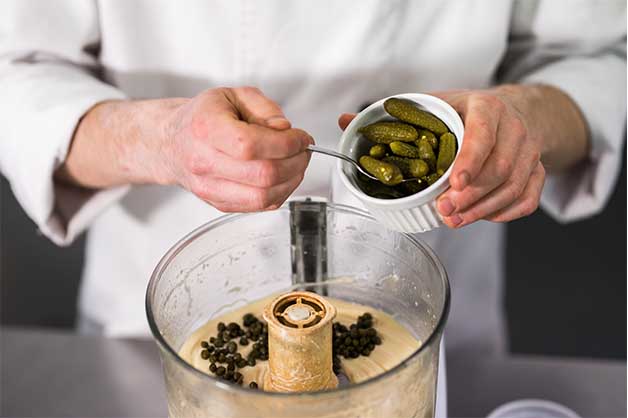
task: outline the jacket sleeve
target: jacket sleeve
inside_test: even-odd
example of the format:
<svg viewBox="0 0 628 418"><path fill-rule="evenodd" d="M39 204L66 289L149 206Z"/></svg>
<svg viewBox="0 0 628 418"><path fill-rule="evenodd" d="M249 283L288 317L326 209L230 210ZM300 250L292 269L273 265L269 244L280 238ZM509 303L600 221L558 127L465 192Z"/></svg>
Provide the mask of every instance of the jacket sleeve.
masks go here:
<svg viewBox="0 0 628 418"><path fill-rule="evenodd" d="M44 234L59 245L68 244L105 208L123 195L127 187L105 190L87 190L55 183L52 174L64 161L75 129L82 116L97 103L108 100L125 98L123 93L97 78L98 66L96 57L99 44L98 12L93 0L8 0L3 2L0 17L0 140L0 171L7 178L16 197L26 212Z"/></svg>
<svg viewBox="0 0 628 418"><path fill-rule="evenodd" d="M514 3L511 34L509 46L497 77L497 82L514 82L552 85L562 90L578 105L588 126L591 147L588 159L567 172L548 175L541 200L541 206L559 222L575 221L600 212L612 194L622 161L622 146L625 139L626 95L626 2L621 0L592 1L586 0L519 0Z"/></svg>

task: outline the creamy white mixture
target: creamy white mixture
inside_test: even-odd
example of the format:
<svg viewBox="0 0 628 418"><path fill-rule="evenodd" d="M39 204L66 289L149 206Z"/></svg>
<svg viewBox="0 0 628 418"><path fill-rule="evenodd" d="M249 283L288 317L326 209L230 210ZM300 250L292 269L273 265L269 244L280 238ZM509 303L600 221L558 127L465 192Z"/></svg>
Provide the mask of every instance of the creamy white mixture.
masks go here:
<svg viewBox="0 0 628 418"><path fill-rule="evenodd" d="M325 298L338 310L334 322L339 322L347 326L356 322L357 317L368 311L373 317L373 326L382 340L382 344L376 346L369 356L360 356L354 359L341 358L342 371L352 383L358 383L380 374L394 367L407 358L420 347L421 343L405 328L389 315L377 309L332 298ZM200 344L217 334L217 323L222 322L226 323L235 322L241 324L242 316L247 313L253 313L258 319L262 319L262 312L265 306L270 303L275 296L267 298L251 303L243 307L210 320L190 335L179 351L179 356L199 370L209 374L209 361L202 359L200 354L203 349ZM243 385L248 386L250 382L254 381L263 389L264 376L268 369L268 361L258 361L254 367L248 366L238 370L243 376L244 380ZM245 346L239 346L238 351L245 359L252 347L252 342Z"/></svg>

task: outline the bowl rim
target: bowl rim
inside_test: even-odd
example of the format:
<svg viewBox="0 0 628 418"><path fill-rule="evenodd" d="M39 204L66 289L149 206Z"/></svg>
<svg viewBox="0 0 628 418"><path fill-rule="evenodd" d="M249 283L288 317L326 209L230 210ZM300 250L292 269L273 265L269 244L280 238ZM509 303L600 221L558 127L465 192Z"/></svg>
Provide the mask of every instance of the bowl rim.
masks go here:
<svg viewBox="0 0 628 418"><path fill-rule="evenodd" d="M349 138L348 132L355 128L368 113L378 108L383 108L383 103L390 98L396 98L409 99L417 102L420 106L427 107L424 102L434 102L449 111L461 128L461 135L455 135L458 147L458 152L454 161L447 170L434 184L419 192L405 197L394 199L382 199L369 196L353 184L344 171L345 164L350 164L339 159L336 167L343 185L355 196L359 199L365 202L373 205L389 207L394 209L396 207L400 208L413 207L429 202L446 190L450 174L462 146L464 134L464 124L458 112L447 102L435 96L423 93L402 93L389 96L381 99L373 103L361 111L356 116L345 129L338 144L338 151L342 152L341 150L347 142ZM450 130L453 128L447 125Z"/></svg>
<svg viewBox="0 0 628 418"><path fill-rule="evenodd" d="M414 245L431 259L442 280L444 288L444 301L437 324L420 346L406 358L394 367L376 376L365 381L340 388L310 392L290 393L255 391L242 387L225 383L210 375L199 370L179 356L178 352L167 342L159 330L153 314L151 297L154 293L162 272L173 260L184 249L207 231L241 217L254 216L262 212L228 214L221 216L201 225L178 240L162 257L151 274L145 297L145 309L150 330L158 346L169 355L173 357L177 364L202 379L222 390L261 397L290 398L300 399L346 393L359 388L366 387L395 374L404 368L438 337L442 334L450 312L451 296L449 278L442 262L435 253L426 243L410 234L397 231L393 231L404 235ZM333 209L354 214L373 221L379 224L376 219L367 212L352 206L326 202L327 206ZM278 210L287 210L289 202L286 202Z"/></svg>

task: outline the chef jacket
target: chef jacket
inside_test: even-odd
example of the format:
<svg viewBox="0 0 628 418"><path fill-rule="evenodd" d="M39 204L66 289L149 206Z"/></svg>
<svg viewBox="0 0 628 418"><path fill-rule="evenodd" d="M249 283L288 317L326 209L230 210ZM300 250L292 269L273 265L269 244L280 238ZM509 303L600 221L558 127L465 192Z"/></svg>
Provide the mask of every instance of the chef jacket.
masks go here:
<svg viewBox="0 0 628 418"><path fill-rule="evenodd" d="M561 89L575 101L585 117L592 145L587 159L566 173L548 175L540 205L559 222L573 221L598 213L608 199L618 174L626 111L626 3L612 0L502 0L345 1L321 0L316 2L236 0L227 2L196 0L181 2L162 0L102 1L90 0L4 0L0 16L0 167L22 207L43 233L60 246L68 244L89 227L79 306L80 317L111 337L148 334L144 308L144 296L148 278L161 256L184 234L222 213L181 188L152 185L125 186L91 191L54 182L53 173L65 160L77 122L93 105L106 100L134 98L191 97L210 87L253 85L278 102L293 125L309 132L319 145L335 149L340 135L336 120L341 112L356 112L369 103L393 94L454 89L481 89L505 82L550 84ZM448 351L475 350L490 355L504 350L501 296L504 267L504 225L480 221L456 231L443 227L420 236L442 259L452 284L452 304L446 335ZM335 176L334 159L314 154L303 181L293 196L320 196L338 202L358 205Z"/></svg>

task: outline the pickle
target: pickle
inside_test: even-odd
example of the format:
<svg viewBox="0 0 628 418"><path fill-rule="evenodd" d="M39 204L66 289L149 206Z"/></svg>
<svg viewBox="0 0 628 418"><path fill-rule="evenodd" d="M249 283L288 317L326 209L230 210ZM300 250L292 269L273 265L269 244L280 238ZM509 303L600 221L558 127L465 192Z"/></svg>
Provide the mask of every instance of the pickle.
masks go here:
<svg viewBox="0 0 628 418"><path fill-rule="evenodd" d="M433 173L424 177L424 181L427 182L427 185L430 186L436 182L436 181L442 176L437 173Z"/></svg>
<svg viewBox="0 0 628 418"><path fill-rule="evenodd" d="M430 113L418 108L416 103L409 100L396 98L390 98L384 102L384 109L392 116L403 121L431 131L435 134L439 136L449 131L446 125L438 118Z"/></svg>
<svg viewBox="0 0 628 418"><path fill-rule="evenodd" d="M427 163L430 168L430 170L434 170L436 162L436 157L432 148L427 138L422 138L417 142L418 148L418 157Z"/></svg>
<svg viewBox="0 0 628 418"><path fill-rule="evenodd" d="M390 148L393 153L399 156L410 158L419 158L420 154L419 155L419 150L417 147L398 141L390 143Z"/></svg>
<svg viewBox="0 0 628 418"><path fill-rule="evenodd" d="M428 130L424 129L419 129L418 132L418 137L417 144L422 138L426 138L434 150L438 147L438 140L434 133Z"/></svg>
<svg viewBox="0 0 628 418"><path fill-rule="evenodd" d="M361 166L369 173L386 185L394 186L402 182L403 178L400 168L393 164L387 163L365 155L365 156L360 157L359 161Z"/></svg>
<svg viewBox="0 0 628 418"><path fill-rule="evenodd" d="M358 172L357 181L360 188L363 191L368 195L372 197L380 198L385 199L393 199L398 198L405 197L405 193L404 193L396 188L401 186L394 187L386 186L379 182L371 179L363 174Z"/></svg>
<svg viewBox="0 0 628 418"><path fill-rule="evenodd" d="M444 133L440 138L440 143L439 150L436 167L436 171L439 175L443 175L447 170L453 162L456 154L456 139L454 135L450 133Z"/></svg>
<svg viewBox="0 0 628 418"><path fill-rule="evenodd" d="M395 156L388 156L384 157L382 161L390 163L395 165L400 168L402 173L405 178L421 178L429 173L429 168L427 164L423 161L419 159L412 159Z"/></svg>
<svg viewBox="0 0 628 418"><path fill-rule="evenodd" d="M427 182L421 179L416 180L418 181L410 181L402 183L401 186L404 190L404 191L410 195L415 194L423 190L428 187Z"/></svg>
<svg viewBox="0 0 628 418"><path fill-rule="evenodd" d="M385 145L381 144L377 144L373 146L372 146L369 151L369 155L374 158L379 159L383 158L386 154L387 152L387 148Z"/></svg>
<svg viewBox="0 0 628 418"><path fill-rule="evenodd" d="M358 129L358 132L362 133L367 139L380 144L388 144L394 141L412 142L418 138L418 132L413 126L399 122L378 122L364 126Z"/></svg>

